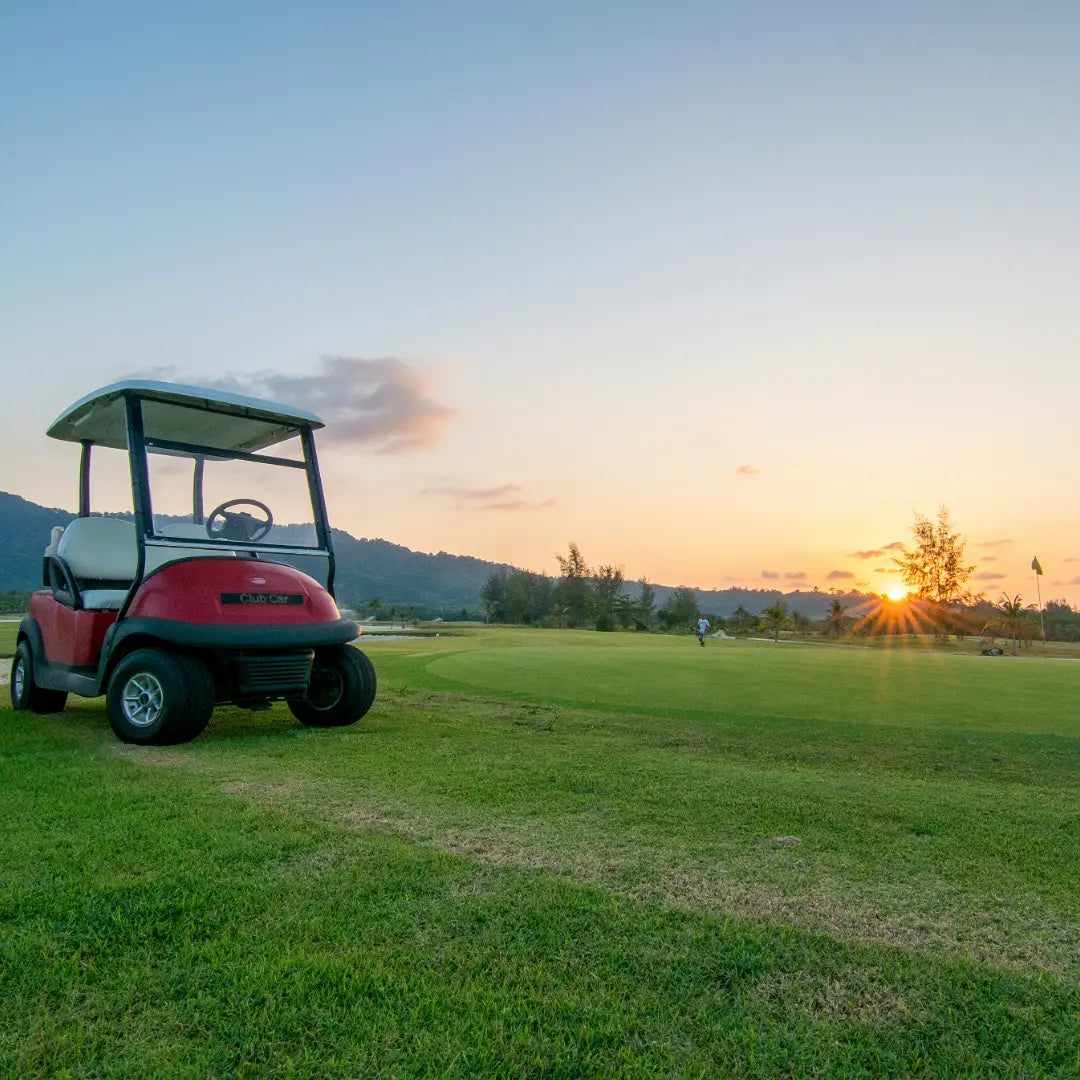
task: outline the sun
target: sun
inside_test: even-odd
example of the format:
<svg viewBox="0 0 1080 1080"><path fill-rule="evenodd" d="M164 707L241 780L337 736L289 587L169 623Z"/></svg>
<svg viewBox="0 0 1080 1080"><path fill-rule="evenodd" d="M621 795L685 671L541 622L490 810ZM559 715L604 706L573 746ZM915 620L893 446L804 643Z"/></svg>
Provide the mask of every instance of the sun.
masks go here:
<svg viewBox="0 0 1080 1080"><path fill-rule="evenodd" d="M908 594L908 590L902 585L897 584L889 587L886 592L888 599L894 602L899 602L905 600Z"/></svg>

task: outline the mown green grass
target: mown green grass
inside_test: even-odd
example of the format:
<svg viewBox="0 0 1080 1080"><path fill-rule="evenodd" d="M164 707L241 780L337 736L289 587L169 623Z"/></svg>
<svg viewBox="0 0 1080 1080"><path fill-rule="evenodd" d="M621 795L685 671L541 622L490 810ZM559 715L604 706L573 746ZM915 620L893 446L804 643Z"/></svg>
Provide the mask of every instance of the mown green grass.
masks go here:
<svg viewBox="0 0 1080 1080"><path fill-rule="evenodd" d="M1073 665L737 643L554 632L492 632L463 638L371 643L382 691L370 719L343 731L301 730L280 707L265 715L223 709L196 743L165 750L130 749L114 742L99 701L52 719L0 712L0 812L6 825L0 870L0 1076L157 1076L1074 1076L1080 1068L1078 899L1080 726L1071 716Z"/></svg>
<svg viewBox="0 0 1080 1080"><path fill-rule="evenodd" d="M12 657L15 651L18 629L17 616L4 616L0 624L0 659ZM7 665L0 665L0 669L6 673Z"/></svg>

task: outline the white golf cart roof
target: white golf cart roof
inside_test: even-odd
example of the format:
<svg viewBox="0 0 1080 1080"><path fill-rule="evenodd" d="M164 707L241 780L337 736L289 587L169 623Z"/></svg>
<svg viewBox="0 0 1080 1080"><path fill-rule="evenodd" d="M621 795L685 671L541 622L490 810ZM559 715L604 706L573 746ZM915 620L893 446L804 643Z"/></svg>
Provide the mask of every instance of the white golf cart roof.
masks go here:
<svg viewBox="0 0 1080 1080"><path fill-rule="evenodd" d="M125 398L132 395L142 400L143 437L234 451L255 452L294 436L307 429L313 430L325 426L314 413L266 400L228 393L220 390L156 381L128 380L111 384L81 398L62 413L47 430L48 437L127 450L127 422Z"/></svg>

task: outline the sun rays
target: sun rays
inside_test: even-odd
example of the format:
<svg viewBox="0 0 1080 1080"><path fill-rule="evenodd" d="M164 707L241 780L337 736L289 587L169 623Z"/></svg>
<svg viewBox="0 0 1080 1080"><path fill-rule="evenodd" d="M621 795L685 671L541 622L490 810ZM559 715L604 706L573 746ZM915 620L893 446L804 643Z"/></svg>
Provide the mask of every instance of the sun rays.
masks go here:
<svg viewBox="0 0 1080 1080"><path fill-rule="evenodd" d="M875 636L915 635L933 632L940 623L940 614L930 602L908 595L902 587L895 587L877 600L856 626L856 631Z"/></svg>

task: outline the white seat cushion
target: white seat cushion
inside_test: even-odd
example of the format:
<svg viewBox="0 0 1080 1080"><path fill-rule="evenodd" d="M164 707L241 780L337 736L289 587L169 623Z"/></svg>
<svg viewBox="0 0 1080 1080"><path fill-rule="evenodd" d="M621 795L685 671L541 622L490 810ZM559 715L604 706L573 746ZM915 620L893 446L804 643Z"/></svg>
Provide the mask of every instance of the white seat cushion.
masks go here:
<svg viewBox="0 0 1080 1080"><path fill-rule="evenodd" d="M57 546L57 554L64 559L78 582L83 580L129 582L134 581L137 565L137 551L135 525L129 521L113 518L80 517L72 521L66 528Z"/></svg>
<svg viewBox="0 0 1080 1080"><path fill-rule="evenodd" d="M64 527L60 526L55 526L51 529L50 536L50 541L44 553L46 557L57 554L58 545L64 531Z"/></svg>

